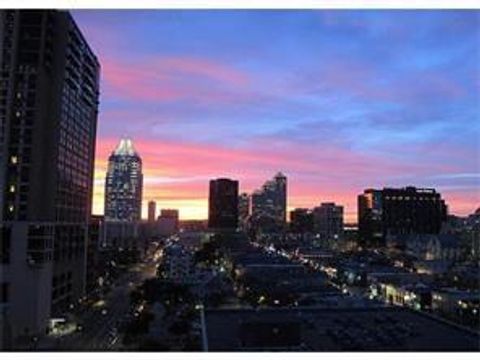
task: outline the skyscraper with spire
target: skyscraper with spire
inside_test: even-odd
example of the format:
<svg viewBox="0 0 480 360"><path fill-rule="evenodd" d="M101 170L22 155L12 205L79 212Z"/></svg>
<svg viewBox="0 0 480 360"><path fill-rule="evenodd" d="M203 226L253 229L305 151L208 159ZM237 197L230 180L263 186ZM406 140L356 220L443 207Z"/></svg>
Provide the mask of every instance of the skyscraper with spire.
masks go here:
<svg viewBox="0 0 480 360"><path fill-rule="evenodd" d="M108 167L105 185L105 205L104 209L105 219L109 221L137 221L141 219L143 181L142 166L142 160L134 148L133 143L129 138L123 138L109 157Z"/></svg>

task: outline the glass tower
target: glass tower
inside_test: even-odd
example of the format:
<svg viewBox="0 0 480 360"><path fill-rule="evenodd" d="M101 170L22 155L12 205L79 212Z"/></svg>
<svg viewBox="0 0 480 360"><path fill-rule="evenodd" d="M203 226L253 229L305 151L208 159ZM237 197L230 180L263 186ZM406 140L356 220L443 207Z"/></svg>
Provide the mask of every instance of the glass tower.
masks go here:
<svg viewBox="0 0 480 360"><path fill-rule="evenodd" d="M284 224L286 221L287 195L287 179L285 175L280 172L275 175L273 179L266 181L262 188L256 191L252 195L252 215L257 218L264 217L268 217L274 219L277 224Z"/></svg>
<svg viewBox="0 0 480 360"><path fill-rule="evenodd" d="M105 187L105 220L110 221L137 221L141 219L142 192L143 186L142 161L140 157L133 147L133 142L129 139L122 139L117 147L112 153L109 158Z"/></svg>

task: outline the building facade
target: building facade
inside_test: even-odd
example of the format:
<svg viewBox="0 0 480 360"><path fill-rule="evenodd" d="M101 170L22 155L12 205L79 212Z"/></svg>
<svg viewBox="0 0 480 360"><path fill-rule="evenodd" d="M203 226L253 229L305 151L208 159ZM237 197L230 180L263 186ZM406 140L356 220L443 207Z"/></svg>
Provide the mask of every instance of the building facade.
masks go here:
<svg viewBox="0 0 480 360"><path fill-rule="evenodd" d="M142 164L142 160L134 148L131 139L121 139L117 147L112 153L109 158L105 186L105 219L108 221L138 221L141 219L143 183Z"/></svg>
<svg viewBox="0 0 480 360"><path fill-rule="evenodd" d="M163 236L166 235L171 235L178 231L179 227L179 211L176 209L161 209L159 217L158 217L156 225L158 234Z"/></svg>
<svg viewBox="0 0 480 360"><path fill-rule="evenodd" d="M213 180L210 181L209 192L209 204L208 227L212 229L235 229L238 225L238 190L239 186L238 181L224 178Z"/></svg>
<svg viewBox="0 0 480 360"><path fill-rule="evenodd" d="M322 203L321 205L313 209L313 213L314 231L319 234L321 238L329 241L337 241L343 238L343 206L336 205L335 203Z"/></svg>
<svg viewBox="0 0 480 360"><path fill-rule="evenodd" d="M251 202L252 200L252 214L254 218L267 217L272 218L278 224L284 225L286 223L287 195L287 179L285 175L280 172L275 175L273 179L269 180L263 185L261 189L255 191L252 195Z"/></svg>
<svg viewBox="0 0 480 360"><path fill-rule="evenodd" d="M163 253L163 261L158 270L160 278L177 283L189 283L194 274L195 270L192 254L180 244L176 243L177 244L170 245L164 248Z"/></svg>
<svg viewBox="0 0 480 360"><path fill-rule="evenodd" d="M149 201L148 204L148 222L151 223L155 222L156 216L156 202L154 201Z"/></svg>
<svg viewBox="0 0 480 360"><path fill-rule="evenodd" d="M99 91L99 62L68 12L48 10L1 10L0 15L0 170L0 217L2 221L2 252L9 252L9 260L1 264L2 281L6 284L8 301L2 305L1 323L3 346L11 346L36 334L44 334L49 316L58 314L84 294L86 273L86 243L92 200L93 174Z"/></svg>
<svg viewBox="0 0 480 360"><path fill-rule="evenodd" d="M358 213L359 239L362 244L368 246L384 246L386 234L439 234L442 224L447 218L447 207L440 194L433 189L426 189L411 187L404 188L386 188L382 190L368 189L358 196Z"/></svg>
<svg viewBox="0 0 480 360"><path fill-rule="evenodd" d="M313 227L314 223L313 220L314 220L312 211L310 209L302 208L296 208L290 212L290 230L295 233L300 233L313 232Z"/></svg>
<svg viewBox="0 0 480 360"><path fill-rule="evenodd" d="M238 200L238 218L239 224L245 224L250 214L250 196L246 193L241 193Z"/></svg>

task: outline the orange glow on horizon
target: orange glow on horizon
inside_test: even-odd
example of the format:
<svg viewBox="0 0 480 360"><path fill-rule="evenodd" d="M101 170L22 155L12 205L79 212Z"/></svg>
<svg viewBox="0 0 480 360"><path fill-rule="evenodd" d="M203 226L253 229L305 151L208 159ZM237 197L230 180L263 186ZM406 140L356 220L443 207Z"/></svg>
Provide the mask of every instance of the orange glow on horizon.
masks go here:
<svg viewBox="0 0 480 360"><path fill-rule="evenodd" d="M142 159L144 179L142 210L142 217L146 219L148 201L155 200L157 210L168 208L178 209L181 220L204 220L208 218L208 180L221 176L236 178L240 180L240 191L250 193L261 185L278 170L284 171L288 179L288 211L298 208L313 208L323 202L334 202L344 207L344 218L346 223L357 222L357 196L363 189L337 183L335 176L344 172L355 171L344 164L337 169L329 166L332 171L333 179L321 183L309 181L293 175L289 176L289 168L292 173L300 171L303 166L307 166L288 154L277 155L261 152L261 156L252 151L224 149L220 147L192 144L159 142L142 139L133 142ZM103 215L104 203L104 184L108 157L118 141L118 139L98 139L95 167L92 212L99 215ZM449 208L449 213L463 216L472 213L478 206L478 198L467 192L458 190L440 191ZM261 170L248 168L253 162L262 166ZM236 169L242 169L241 173L237 173ZM331 163L318 167L323 168Z"/></svg>

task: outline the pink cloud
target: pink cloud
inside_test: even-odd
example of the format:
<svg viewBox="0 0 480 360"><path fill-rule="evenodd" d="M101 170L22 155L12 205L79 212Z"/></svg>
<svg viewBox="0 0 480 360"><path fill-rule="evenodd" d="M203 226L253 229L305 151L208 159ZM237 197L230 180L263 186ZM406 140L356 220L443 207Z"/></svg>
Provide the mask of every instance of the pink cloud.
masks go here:
<svg viewBox="0 0 480 360"><path fill-rule="evenodd" d="M161 56L131 61L121 60L106 57L102 59L102 71L105 90L108 96L140 101L170 101L186 99L195 100L201 102L232 101L238 96L238 89L243 89L248 85L250 80L247 74L225 64L202 58Z"/></svg>
<svg viewBox="0 0 480 360"><path fill-rule="evenodd" d="M320 151L309 145L286 146L278 141L264 139L260 143L252 144L248 149L239 149L216 145L145 139L135 139L134 144L143 160L145 181L144 198L165 201L181 200L194 202L208 199L208 180L216 177L227 176L240 180L240 190L250 192L259 187L278 170L284 171L288 176L289 186L289 207L312 207L322 202L331 201L344 205L348 221L355 221L356 205L356 196L364 190L357 184L365 183L364 187L377 186L388 186L382 176L400 176L406 173L421 173L422 165L409 162L404 164L386 159L326 145ZM104 138L98 140L96 171L100 181L104 174L108 157L117 144L118 139ZM472 207L475 200L471 200L467 194L456 194L445 192L455 203L453 210L463 214ZM101 192L103 184L101 180L97 185L97 191ZM103 198L99 195L98 202Z"/></svg>

